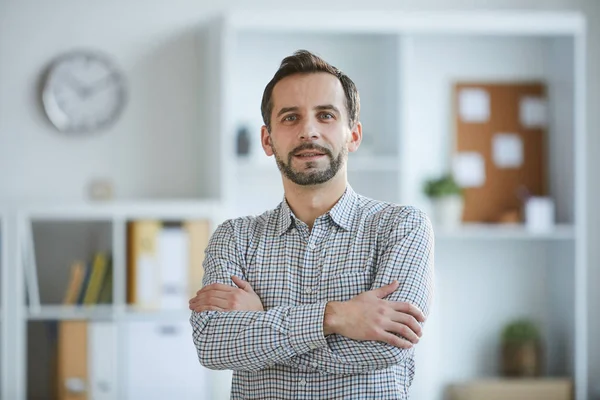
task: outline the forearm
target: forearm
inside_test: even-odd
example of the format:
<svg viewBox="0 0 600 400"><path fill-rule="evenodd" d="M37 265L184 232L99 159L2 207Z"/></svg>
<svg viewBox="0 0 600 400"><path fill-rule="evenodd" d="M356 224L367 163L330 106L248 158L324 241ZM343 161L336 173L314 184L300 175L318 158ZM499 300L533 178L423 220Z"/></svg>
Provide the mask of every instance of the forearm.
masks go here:
<svg viewBox="0 0 600 400"><path fill-rule="evenodd" d="M321 348L312 352L293 357L286 365L290 365L302 370L318 371L329 374L356 374L385 369L402 363L414 351L410 349L401 349L382 342L370 341L358 341L338 335L332 335L327 338L327 347Z"/></svg>
<svg viewBox="0 0 600 400"><path fill-rule="evenodd" d="M327 345L314 351L296 356L282 364L297 368L304 371L317 371L330 374L354 374L383 369L399 364L404 361L407 356L411 354L412 350L399 348L386 343L375 341L359 341L348 338L336 332L341 321L335 319L335 314L326 312L329 308L335 306L337 302L328 302L323 322L324 333L327 337Z"/></svg>
<svg viewBox="0 0 600 400"><path fill-rule="evenodd" d="M238 311L220 312L212 311L199 313L193 312L190 321L193 328L193 338L201 365L211 369L225 369L255 371L277 364L287 363L291 358L307 353L327 345L323 332L323 319L325 303L317 303L308 305L276 307L267 311Z"/></svg>

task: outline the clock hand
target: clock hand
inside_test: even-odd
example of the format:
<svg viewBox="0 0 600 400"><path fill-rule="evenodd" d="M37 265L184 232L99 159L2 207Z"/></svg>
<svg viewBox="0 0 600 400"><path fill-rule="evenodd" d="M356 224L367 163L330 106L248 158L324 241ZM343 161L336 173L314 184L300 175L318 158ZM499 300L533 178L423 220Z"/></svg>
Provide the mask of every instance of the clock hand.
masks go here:
<svg viewBox="0 0 600 400"><path fill-rule="evenodd" d="M64 74L63 77L67 82L72 89L81 97L85 97L86 95L86 90L82 85L76 78L69 74Z"/></svg>
<svg viewBox="0 0 600 400"><path fill-rule="evenodd" d="M86 97L90 96L103 89L109 86L109 85L116 77L116 75L112 73L98 80L92 84L87 86L86 89Z"/></svg>

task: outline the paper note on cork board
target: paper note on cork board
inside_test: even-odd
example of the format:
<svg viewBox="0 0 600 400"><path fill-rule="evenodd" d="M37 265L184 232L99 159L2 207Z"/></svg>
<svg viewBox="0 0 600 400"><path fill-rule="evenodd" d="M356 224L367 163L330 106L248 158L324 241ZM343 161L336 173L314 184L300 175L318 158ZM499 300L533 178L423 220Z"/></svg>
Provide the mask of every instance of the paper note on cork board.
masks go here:
<svg viewBox="0 0 600 400"><path fill-rule="evenodd" d="M523 154L523 142L519 135L514 133L498 133L493 135L492 142L492 156L494 164L497 168L519 168L522 166L524 157Z"/></svg>
<svg viewBox="0 0 600 400"><path fill-rule="evenodd" d="M454 83L453 101L454 105L454 128L455 136L453 154L453 164L456 157L462 154L476 153L482 155L484 171L476 174L485 178L481 185L468 185L464 187L465 201L463 216L463 222L498 222L504 214L515 210L521 212L522 206L519 195L526 189L531 195L547 195L546 138L546 123L548 116L545 85L540 82L511 83L467 82ZM465 119L461 114L461 96L467 93L486 93L489 98L489 114L487 120L474 122ZM472 178L474 174L466 174Z"/></svg>

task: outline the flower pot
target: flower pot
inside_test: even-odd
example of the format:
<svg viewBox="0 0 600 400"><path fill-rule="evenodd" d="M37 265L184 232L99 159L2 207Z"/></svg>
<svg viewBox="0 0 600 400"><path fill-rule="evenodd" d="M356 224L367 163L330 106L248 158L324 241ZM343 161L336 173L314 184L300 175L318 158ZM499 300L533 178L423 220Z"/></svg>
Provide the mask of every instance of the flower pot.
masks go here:
<svg viewBox="0 0 600 400"><path fill-rule="evenodd" d="M502 345L502 371L504 376L509 377L538 377L541 375L542 363L541 345L536 341L526 341L528 342L516 343L507 342Z"/></svg>
<svg viewBox="0 0 600 400"><path fill-rule="evenodd" d="M462 222L462 218L464 203L462 196L454 195L450 196L445 196L433 199L433 220L434 224L441 227L450 228L458 226Z"/></svg>

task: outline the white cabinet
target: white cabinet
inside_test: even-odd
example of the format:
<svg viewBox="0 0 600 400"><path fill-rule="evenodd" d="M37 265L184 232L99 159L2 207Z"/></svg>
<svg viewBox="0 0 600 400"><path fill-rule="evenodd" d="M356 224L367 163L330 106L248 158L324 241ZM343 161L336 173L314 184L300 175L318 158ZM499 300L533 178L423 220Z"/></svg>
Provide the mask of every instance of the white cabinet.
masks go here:
<svg viewBox="0 0 600 400"><path fill-rule="evenodd" d="M192 338L192 330L188 321L130 321L125 324L123 347L124 352L121 357L125 367L123 373L122 378L125 388L125 398L132 400L157 399L172 398L194 400L211 400L210 372L199 364Z"/></svg>

